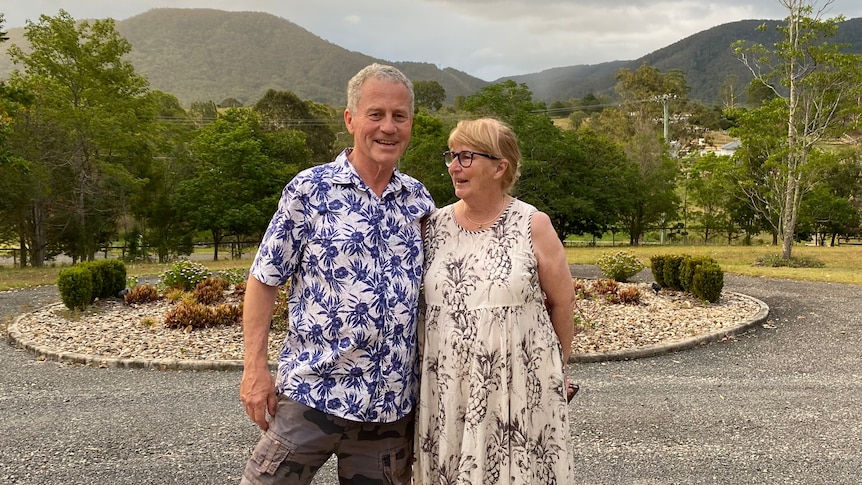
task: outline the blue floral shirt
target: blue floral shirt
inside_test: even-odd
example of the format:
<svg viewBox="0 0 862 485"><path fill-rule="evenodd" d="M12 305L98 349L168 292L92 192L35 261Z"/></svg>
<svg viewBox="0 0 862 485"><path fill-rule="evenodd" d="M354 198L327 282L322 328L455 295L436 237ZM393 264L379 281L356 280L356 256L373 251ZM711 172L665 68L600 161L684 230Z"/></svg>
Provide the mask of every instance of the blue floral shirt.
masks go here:
<svg viewBox="0 0 862 485"><path fill-rule="evenodd" d="M350 420L366 422L392 422L410 413L416 401L418 377L417 339L417 306L423 263L420 220L434 210L434 202L420 181L396 171L380 198L364 184L347 158L348 148L332 162L303 171L286 186L251 267L250 274L267 285L278 286L290 282L288 299L290 326L278 359L277 392L318 410Z"/></svg>

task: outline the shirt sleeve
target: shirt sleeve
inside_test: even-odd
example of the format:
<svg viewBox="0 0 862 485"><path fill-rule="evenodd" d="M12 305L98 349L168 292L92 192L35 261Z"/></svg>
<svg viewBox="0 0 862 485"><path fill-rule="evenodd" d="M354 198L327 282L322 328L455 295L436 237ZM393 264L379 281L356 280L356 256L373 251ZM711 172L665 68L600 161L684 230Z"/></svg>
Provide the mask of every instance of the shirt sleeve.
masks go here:
<svg viewBox="0 0 862 485"><path fill-rule="evenodd" d="M265 232L250 270L250 274L261 282L270 286L280 286L285 284L292 276L296 270L304 247L307 233L307 223L306 198L302 193L300 181L293 179L284 189L277 208Z"/></svg>

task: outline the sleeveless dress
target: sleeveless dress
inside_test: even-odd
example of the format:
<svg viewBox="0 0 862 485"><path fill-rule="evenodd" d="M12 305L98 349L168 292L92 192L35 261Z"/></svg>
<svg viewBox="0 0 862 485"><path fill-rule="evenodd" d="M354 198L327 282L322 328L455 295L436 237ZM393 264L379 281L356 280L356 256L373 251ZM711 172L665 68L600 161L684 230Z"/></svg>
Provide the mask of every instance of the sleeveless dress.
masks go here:
<svg viewBox="0 0 862 485"><path fill-rule="evenodd" d="M482 231L466 231L456 223L452 204L431 214L426 232L423 323L420 329L421 369L420 397L416 419L414 484L573 484L568 408L564 388L565 378L559 344L543 300L530 234L530 217L537 209L515 198L495 224Z"/></svg>

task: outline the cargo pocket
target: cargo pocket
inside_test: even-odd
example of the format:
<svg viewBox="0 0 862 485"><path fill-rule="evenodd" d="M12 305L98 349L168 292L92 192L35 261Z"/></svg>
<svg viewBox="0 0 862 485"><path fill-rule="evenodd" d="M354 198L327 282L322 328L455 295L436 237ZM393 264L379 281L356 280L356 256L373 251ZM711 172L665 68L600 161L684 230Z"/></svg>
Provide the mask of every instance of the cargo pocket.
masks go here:
<svg viewBox="0 0 862 485"><path fill-rule="evenodd" d="M397 485L407 485L411 483L412 471L412 442L407 444L381 452L379 456L379 463L388 484Z"/></svg>
<svg viewBox="0 0 862 485"><path fill-rule="evenodd" d="M296 445L272 433L268 430L264 434L255 447L252 453L251 460L253 463L253 467L258 474L265 475L274 475L280 466L288 456L294 453L296 449Z"/></svg>

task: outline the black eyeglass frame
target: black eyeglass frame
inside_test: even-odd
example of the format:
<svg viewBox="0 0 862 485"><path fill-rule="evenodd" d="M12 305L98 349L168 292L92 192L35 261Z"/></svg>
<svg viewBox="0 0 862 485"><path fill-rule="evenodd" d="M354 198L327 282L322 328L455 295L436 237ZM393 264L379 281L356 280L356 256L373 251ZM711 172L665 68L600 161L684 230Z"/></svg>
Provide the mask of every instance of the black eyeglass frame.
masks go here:
<svg viewBox="0 0 862 485"><path fill-rule="evenodd" d="M445 166L448 168L457 159L462 168L468 168L472 165L474 157L478 155L493 160L501 160L501 158L493 156L489 154L466 150L458 152L446 151L442 154Z"/></svg>

